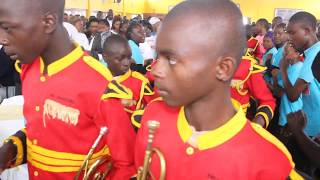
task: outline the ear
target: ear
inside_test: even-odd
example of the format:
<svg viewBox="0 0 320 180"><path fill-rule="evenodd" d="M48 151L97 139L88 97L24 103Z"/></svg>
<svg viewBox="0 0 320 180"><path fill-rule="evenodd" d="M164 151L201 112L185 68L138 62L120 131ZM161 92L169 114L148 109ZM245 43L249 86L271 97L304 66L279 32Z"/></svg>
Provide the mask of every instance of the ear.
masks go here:
<svg viewBox="0 0 320 180"><path fill-rule="evenodd" d="M50 34L54 32L56 30L57 26L58 22L59 24L59 18L57 14L49 12L48 12L43 16L43 20L44 28L46 34Z"/></svg>
<svg viewBox="0 0 320 180"><path fill-rule="evenodd" d="M237 66L237 62L234 58L230 57L221 57L217 60L216 73L216 78L221 81L226 82L232 79L233 76Z"/></svg>

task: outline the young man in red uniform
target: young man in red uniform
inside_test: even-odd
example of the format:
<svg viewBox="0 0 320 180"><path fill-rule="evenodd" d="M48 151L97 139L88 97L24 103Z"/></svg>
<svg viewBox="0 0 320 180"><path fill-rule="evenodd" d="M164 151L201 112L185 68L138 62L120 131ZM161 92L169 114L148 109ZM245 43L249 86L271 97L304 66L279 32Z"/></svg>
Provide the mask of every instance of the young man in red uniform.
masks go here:
<svg viewBox="0 0 320 180"><path fill-rule="evenodd" d="M134 103L130 106L125 109L129 113L130 117L135 110L143 109L154 97L154 92L147 78L138 72L130 70L131 60L131 55L132 55L130 47L126 39L118 35L113 35L107 39L104 45L103 51L103 55L106 62L115 80L128 88L132 91ZM138 124L133 124L136 126Z"/></svg>
<svg viewBox="0 0 320 180"><path fill-rule="evenodd" d="M190 0L179 3L166 17L157 38L157 49L158 59L153 71L158 92L164 101L154 101L147 106L142 121L142 126L138 132L135 151L135 160L136 168L143 165L148 136L147 122L154 119L160 123L160 127L155 131L153 146L159 149L164 155L166 162L166 180L189 179L266 179L285 179L289 177L293 179L301 178L295 171L290 155L284 146L260 126L248 122L241 108L232 106L229 88L231 80L242 55L245 45L245 36L241 12L235 4L228 0ZM157 180L159 177L159 160L154 154L151 159L150 170ZM219 38L224 40L220 41L207 41L213 39ZM204 24L211 30L203 29ZM189 36L196 33L197 37Z"/></svg>
<svg viewBox="0 0 320 180"><path fill-rule="evenodd" d="M242 107L244 112L246 113L250 105L250 99L251 97L257 102L258 106L256 114L255 113L253 121L259 124L263 127L268 127L268 125L273 116L276 103L274 98L272 94L268 88L266 83L263 77L263 72L266 68L256 64L254 58L247 56L243 56L239 66L231 82L231 97L236 101L240 103Z"/></svg>
<svg viewBox="0 0 320 180"><path fill-rule="evenodd" d="M19 59L23 65L21 75L24 99L24 115L27 122L26 128L9 137L0 149L0 171L28 162L29 179L73 179L83 162L99 133L101 127L108 127L107 133L102 139L98 145L90 161L90 166L96 159L106 156L111 156L113 167L107 179L128 179L134 170L133 161L133 149L135 135L121 104L119 98L130 99L130 92L115 82L109 83L112 79L111 73L96 60L86 54L81 48L70 41L62 23L65 0L2 0L0 8L0 41L6 52L13 59ZM15 9L11 8L18 4Z"/></svg>

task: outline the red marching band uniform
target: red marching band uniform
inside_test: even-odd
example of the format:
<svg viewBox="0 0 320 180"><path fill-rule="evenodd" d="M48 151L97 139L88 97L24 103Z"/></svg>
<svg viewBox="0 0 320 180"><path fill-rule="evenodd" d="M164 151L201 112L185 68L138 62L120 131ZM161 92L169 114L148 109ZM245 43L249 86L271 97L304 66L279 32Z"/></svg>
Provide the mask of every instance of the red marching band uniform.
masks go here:
<svg viewBox="0 0 320 180"><path fill-rule="evenodd" d="M259 42L256 38L252 37L247 41L247 50L245 55L248 56L255 57L253 58L257 60L259 64L262 60L263 54L262 54Z"/></svg>
<svg viewBox="0 0 320 180"><path fill-rule="evenodd" d="M235 74L231 83L231 93L232 99L240 103L245 113L250 105L250 98L252 97L258 104L257 112L255 116L259 115L263 116L267 127L274 114L274 110L276 105L275 99L274 99L272 94L268 88L262 74L266 68L257 64L255 60L251 57L247 56L243 56L239 66Z"/></svg>
<svg viewBox="0 0 320 180"><path fill-rule="evenodd" d="M140 73L135 71L129 70L129 71L122 75L114 78L117 82L123 85L131 90L133 94L133 98L134 102L132 105L126 107L125 110L128 114L130 118L134 112L144 108L149 102L156 98L155 94L152 87L151 86L148 79ZM134 121L132 121L132 123L135 127L139 127L139 125Z"/></svg>
<svg viewBox="0 0 320 180"><path fill-rule="evenodd" d="M24 163L28 163L29 179L73 179L83 163L85 158L97 137L101 127L107 127L108 131L96 148L89 162L89 167L96 160L104 156L108 156L112 159L113 167L106 179L128 179L135 171L133 157L133 153L135 134L120 99L132 99L132 92L116 82L112 80L112 75L108 70L96 60L88 55L79 46L66 56L49 65L47 69L47 73L44 73L44 66L42 58L37 58L31 65L22 65L21 77L23 85L23 92L25 100L24 109L24 115L27 121L26 128L17 132L16 134L8 138L17 148L17 158L14 167Z"/></svg>

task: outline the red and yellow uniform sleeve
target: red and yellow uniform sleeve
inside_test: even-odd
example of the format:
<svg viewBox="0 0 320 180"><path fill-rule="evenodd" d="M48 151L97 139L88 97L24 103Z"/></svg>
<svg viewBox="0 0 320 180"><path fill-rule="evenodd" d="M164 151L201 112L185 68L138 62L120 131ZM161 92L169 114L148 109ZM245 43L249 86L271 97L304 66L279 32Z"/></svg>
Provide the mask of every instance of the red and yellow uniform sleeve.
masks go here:
<svg viewBox="0 0 320 180"><path fill-rule="evenodd" d="M27 162L27 152L26 135L26 131L27 130L23 129L17 132L13 135L7 138L4 142L4 143L8 143L11 141L16 148L16 152L17 152L15 157L16 157L13 165L11 166L14 167L18 166Z"/></svg>
<svg viewBox="0 0 320 180"><path fill-rule="evenodd" d="M135 110L142 109L150 102L157 97L155 94L154 90L149 81L146 77L141 74L137 72L132 72L132 76L137 79L139 79L141 82L141 84L139 88L139 99L135 108Z"/></svg>
<svg viewBox="0 0 320 180"><path fill-rule="evenodd" d="M127 100L133 97L131 92L127 89L121 85L114 81L108 84L108 88L105 93L102 97L100 104L98 116L95 123L99 127L106 126L108 129L105 140L108 146L112 161L112 169L110 173L107 178L113 180L126 180L130 178L135 172L134 163L134 151L135 133L128 116L124 109L122 102L122 100Z"/></svg>
<svg viewBox="0 0 320 180"><path fill-rule="evenodd" d="M264 71L264 68L258 65L253 65L253 71L250 77L246 82L251 96L257 101L259 106L258 107L256 115L257 116L259 115L264 117L266 123L266 127L267 127L271 119L273 118L275 106L276 106L276 102L272 95L272 94L268 88L263 76L262 72Z"/></svg>
<svg viewBox="0 0 320 180"><path fill-rule="evenodd" d="M254 58L258 61L257 63L259 64L261 62L263 55L261 51L261 46L259 42L256 38L252 37L247 41L247 46L248 48L246 52L246 56L250 56Z"/></svg>

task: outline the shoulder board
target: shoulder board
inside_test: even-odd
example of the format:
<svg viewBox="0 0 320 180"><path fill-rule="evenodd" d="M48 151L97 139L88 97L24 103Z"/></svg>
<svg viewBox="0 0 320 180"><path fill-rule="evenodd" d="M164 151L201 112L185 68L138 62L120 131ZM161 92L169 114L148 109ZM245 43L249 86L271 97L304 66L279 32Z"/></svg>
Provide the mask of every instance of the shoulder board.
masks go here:
<svg viewBox="0 0 320 180"><path fill-rule="evenodd" d="M109 70L109 69L104 66L97 60L90 56L83 56L83 58L84 62L92 68L99 73L109 81L112 81L113 77L110 71Z"/></svg>
<svg viewBox="0 0 320 180"><path fill-rule="evenodd" d="M253 63L254 64L258 64L258 60L254 58L254 57L250 55L245 55L247 56L243 56L242 59L243 60L247 60Z"/></svg>
<svg viewBox="0 0 320 180"><path fill-rule="evenodd" d="M115 98L122 99L131 100L133 99L133 95L132 91L128 88L118 83L117 81L113 80L108 84L108 86L105 92L102 97L103 100L110 98Z"/></svg>
<svg viewBox="0 0 320 180"><path fill-rule="evenodd" d="M250 69L251 73L257 73L265 71L267 68L256 63L257 61L253 58L249 56L244 56L243 55L242 60L249 61L250 61L251 65Z"/></svg>
<svg viewBox="0 0 320 180"><path fill-rule="evenodd" d="M149 84L151 83L146 83L144 89L144 95L154 95L155 94L151 85Z"/></svg>
<svg viewBox="0 0 320 180"><path fill-rule="evenodd" d="M133 77L142 81L146 83L149 83L148 79L140 73L135 71L132 71L132 77Z"/></svg>
<svg viewBox="0 0 320 180"><path fill-rule="evenodd" d="M252 72L253 74L257 73L264 72L267 68L263 66L255 64L253 64L252 68Z"/></svg>

